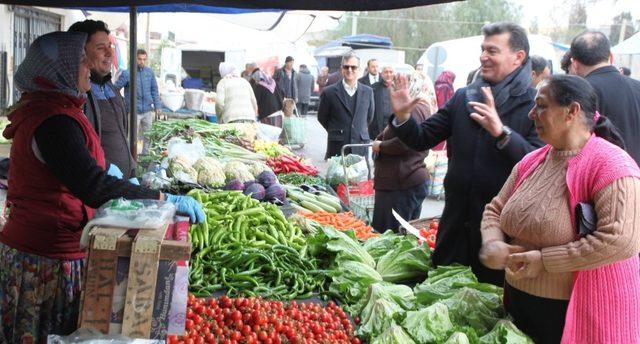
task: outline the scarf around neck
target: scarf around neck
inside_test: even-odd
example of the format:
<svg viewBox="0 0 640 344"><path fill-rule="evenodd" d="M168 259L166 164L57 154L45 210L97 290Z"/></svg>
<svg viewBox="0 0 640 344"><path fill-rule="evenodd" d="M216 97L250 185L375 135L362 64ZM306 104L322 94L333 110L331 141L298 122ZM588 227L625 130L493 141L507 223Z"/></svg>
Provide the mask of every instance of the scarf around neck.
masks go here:
<svg viewBox="0 0 640 344"><path fill-rule="evenodd" d="M466 92L467 101L477 101L483 98L481 88L487 86L491 87L492 92L494 99L495 105L499 115L502 115L505 106L510 97L516 97L526 93L531 82L531 60L527 58L527 62L508 75L504 80L493 85L486 81L481 77L467 87Z"/></svg>

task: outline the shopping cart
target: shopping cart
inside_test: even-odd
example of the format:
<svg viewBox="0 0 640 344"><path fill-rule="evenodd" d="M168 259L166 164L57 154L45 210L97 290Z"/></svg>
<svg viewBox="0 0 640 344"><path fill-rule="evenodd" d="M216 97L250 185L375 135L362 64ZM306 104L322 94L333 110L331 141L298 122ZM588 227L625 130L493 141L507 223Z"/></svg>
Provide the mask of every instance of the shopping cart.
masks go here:
<svg viewBox="0 0 640 344"><path fill-rule="evenodd" d="M346 200L348 205L351 209L355 216L369 223L372 221L375 200L375 196L372 185L373 173L370 160L370 155L372 143L365 144L348 144L343 146L341 150L341 162L344 172L344 177ZM347 165L345 161L346 156L345 151L352 148L366 148L367 152L365 159L367 166L368 173L367 177L367 181L358 185L350 185L349 177L347 171Z"/></svg>

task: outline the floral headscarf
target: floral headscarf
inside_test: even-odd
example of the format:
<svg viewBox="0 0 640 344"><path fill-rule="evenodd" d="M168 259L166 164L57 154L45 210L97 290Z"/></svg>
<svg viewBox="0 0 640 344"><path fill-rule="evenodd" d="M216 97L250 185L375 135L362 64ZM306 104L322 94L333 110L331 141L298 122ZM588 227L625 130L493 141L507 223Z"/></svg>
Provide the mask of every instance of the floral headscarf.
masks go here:
<svg viewBox="0 0 640 344"><path fill-rule="evenodd" d="M435 84L437 99L439 107L443 107L454 95L454 88L453 84L455 80L456 76L453 72L449 71L443 71L438 77Z"/></svg>
<svg viewBox="0 0 640 344"><path fill-rule="evenodd" d="M86 95L78 90L78 74L87 35L81 32L52 32L39 37L30 45L24 60L18 68L14 78L16 87L22 92L36 92L40 91L51 92L58 92L80 98Z"/></svg>
<svg viewBox="0 0 640 344"><path fill-rule="evenodd" d="M434 113L438 110L438 106L435 93L434 86L432 80L425 74L418 71L412 73L410 77L409 90L410 96L415 98L416 97L422 98L426 103L429 108L430 115Z"/></svg>

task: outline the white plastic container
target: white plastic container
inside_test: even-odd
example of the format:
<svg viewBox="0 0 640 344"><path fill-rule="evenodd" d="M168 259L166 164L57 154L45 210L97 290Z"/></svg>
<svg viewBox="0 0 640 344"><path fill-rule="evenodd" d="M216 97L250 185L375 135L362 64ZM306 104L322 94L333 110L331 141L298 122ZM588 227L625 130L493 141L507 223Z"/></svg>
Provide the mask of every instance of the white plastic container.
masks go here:
<svg viewBox="0 0 640 344"><path fill-rule="evenodd" d="M161 99L164 105L172 111L174 112L181 108L183 104L184 100L184 94L180 92L164 92L160 94Z"/></svg>
<svg viewBox="0 0 640 344"><path fill-rule="evenodd" d="M202 111L202 105L205 93L204 91L197 89L185 89L185 96L184 96L187 109L197 111Z"/></svg>

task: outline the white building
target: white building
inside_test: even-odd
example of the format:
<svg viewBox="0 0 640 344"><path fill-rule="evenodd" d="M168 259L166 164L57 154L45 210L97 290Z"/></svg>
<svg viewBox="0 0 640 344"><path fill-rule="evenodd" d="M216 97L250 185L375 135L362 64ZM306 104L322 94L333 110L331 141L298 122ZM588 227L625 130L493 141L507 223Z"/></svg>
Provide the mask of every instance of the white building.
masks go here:
<svg viewBox="0 0 640 344"><path fill-rule="evenodd" d="M74 22L84 18L81 11L73 10L29 7L10 5L0 5L0 112L15 101L20 96L13 87L13 75L17 67L22 61L30 44L39 36L49 32L66 29Z"/></svg>

